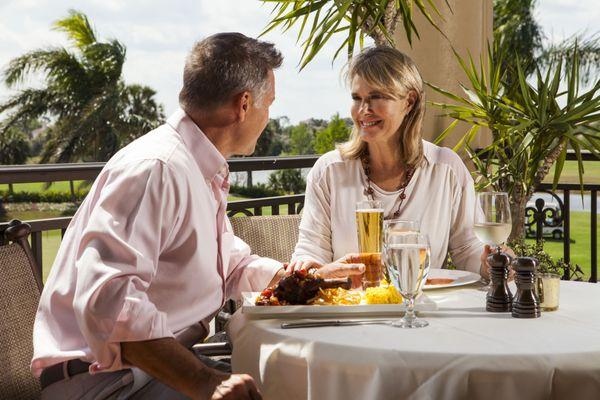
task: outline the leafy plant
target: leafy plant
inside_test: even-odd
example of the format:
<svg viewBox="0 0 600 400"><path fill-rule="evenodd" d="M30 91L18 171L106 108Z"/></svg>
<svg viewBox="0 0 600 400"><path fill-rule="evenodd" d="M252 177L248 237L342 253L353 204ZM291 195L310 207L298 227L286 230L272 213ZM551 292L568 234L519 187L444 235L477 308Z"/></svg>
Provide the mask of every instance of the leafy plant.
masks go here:
<svg viewBox="0 0 600 400"><path fill-rule="evenodd" d="M35 203L41 202L50 203L63 203L77 201L82 201L86 196L88 192L87 190L81 191L79 190L72 193L65 191L47 191L39 192L17 191L13 192L0 190L0 200L1 200L7 203L18 203L22 202Z"/></svg>
<svg viewBox="0 0 600 400"><path fill-rule="evenodd" d="M272 189L263 183L257 183L250 187L239 185L231 185L230 189L230 193L233 194L245 197L253 198L270 197L280 196L284 194L282 191Z"/></svg>
<svg viewBox="0 0 600 400"><path fill-rule="evenodd" d="M567 263L561 258L557 260L553 259L549 254L544 251L544 242L542 241L529 244L519 241L510 243L510 246L518 257L530 257L535 258L538 262L537 271L541 273L554 273L563 276L568 275L571 280L581 281L583 278L583 272L578 264Z"/></svg>
<svg viewBox="0 0 600 400"><path fill-rule="evenodd" d="M336 0L332 1L324 0L260 0L266 3L274 3L273 18L263 33L264 34L280 26L285 32L295 25L300 25L297 41L302 41L303 49L300 65L300 69L304 68L335 34L344 34L344 39L334 55L334 60L345 48L349 58L353 54L356 43L362 48L365 36L371 36L377 45L394 45L393 35L397 26L401 22L408 41L412 45L413 35L419 38L419 33L413 19L416 10L439 31L438 23L434 20L435 16L442 19L441 12L432 0ZM445 0L446 4L450 9L449 0Z"/></svg>
<svg viewBox="0 0 600 400"><path fill-rule="evenodd" d="M85 14L72 10L67 17L59 20L54 25L54 29L65 33L71 44L70 48L56 47L34 50L12 60L4 71L4 83L10 88L16 88L30 73L40 73L44 82L41 88L24 88L0 105L0 114L4 113L5 118L0 124L0 136L4 136L10 128L44 116L53 123L46 129L46 138L40 162L70 162L108 159L122 146L158 125L163 118L162 107L154 100L155 92L151 88L138 85L126 85L121 76L126 53L124 45L116 40L100 41Z"/></svg>
<svg viewBox="0 0 600 400"><path fill-rule="evenodd" d="M459 96L430 84L434 90L444 95L455 103L433 103L455 120L435 141L442 141L457 125L458 121L465 121L471 126L456 145L455 150L465 148L476 167L475 181L479 190L489 187L509 193L513 225L510 240L521 240L524 235L525 204L556 161L554 185L558 183L565 161L568 148L575 151L579 168L579 179L583 190L583 175L584 171L581 152L586 149L600 158L600 131L594 124L600 120L600 80L590 89L581 93L579 86L579 68L577 47L568 56L572 58L570 68L564 69L562 59L549 67L545 73L536 67L537 84L529 83L517 59L517 81L510 83L505 80L507 72L503 67L504 53L500 44L488 46L487 60L481 59L477 68L472 58L466 60L455 54L472 88L461 85L465 95ZM470 145L482 126L491 129L493 143L479 151L475 151ZM560 91L561 83L566 83L566 90Z"/></svg>

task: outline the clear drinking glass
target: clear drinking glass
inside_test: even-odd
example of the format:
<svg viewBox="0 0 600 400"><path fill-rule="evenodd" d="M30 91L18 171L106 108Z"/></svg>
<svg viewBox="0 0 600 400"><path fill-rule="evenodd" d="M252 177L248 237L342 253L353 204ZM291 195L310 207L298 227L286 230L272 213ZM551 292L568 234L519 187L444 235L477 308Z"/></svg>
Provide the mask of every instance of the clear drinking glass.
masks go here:
<svg viewBox="0 0 600 400"><path fill-rule="evenodd" d="M382 276L383 278L381 262L381 248L383 228L383 216L384 210L380 201L368 200L366 201L361 201L356 204L356 219L359 250L361 258L365 260L365 272L363 275L363 289L379 286Z"/></svg>
<svg viewBox="0 0 600 400"><path fill-rule="evenodd" d="M383 245L383 260L393 284L406 301L407 309L403 318L391 324L395 327L405 328L418 328L427 326L429 322L417 318L414 311L414 304L415 300L421 292L426 281L430 265L430 247L428 237L423 234L412 232L387 232Z"/></svg>
<svg viewBox="0 0 600 400"><path fill-rule="evenodd" d="M391 220L385 220L383 228L384 235L391 234L406 232L419 233L420 231L420 222L415 220L389 219Z"/></svg>
<svg viewBox="0 0 600 400"><path fill-rule="evenodd" d="M501 247L507 240L511 232L512 227L509 198L507 193L503 192L481 192L477 194L477 199L474 220L474 233L480 241L496 249L497 253L501 252ZM482 282L488 285L482 289L484 290L489 289L490 281L482 278Z"/></svg>

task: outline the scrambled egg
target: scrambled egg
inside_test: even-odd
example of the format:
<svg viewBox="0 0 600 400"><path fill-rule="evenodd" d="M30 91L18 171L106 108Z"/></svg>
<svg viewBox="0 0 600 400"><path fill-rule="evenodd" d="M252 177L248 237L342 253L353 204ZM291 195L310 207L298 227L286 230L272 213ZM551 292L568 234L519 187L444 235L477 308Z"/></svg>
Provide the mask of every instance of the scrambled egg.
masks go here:
<svg viewBox="0 0 600 400"><path fill-rule="evenodd" d="M383 284L378 287L367 288L364 294L365 304L397 304L402 303L403 299L396 289L393 285Z"/></svg>

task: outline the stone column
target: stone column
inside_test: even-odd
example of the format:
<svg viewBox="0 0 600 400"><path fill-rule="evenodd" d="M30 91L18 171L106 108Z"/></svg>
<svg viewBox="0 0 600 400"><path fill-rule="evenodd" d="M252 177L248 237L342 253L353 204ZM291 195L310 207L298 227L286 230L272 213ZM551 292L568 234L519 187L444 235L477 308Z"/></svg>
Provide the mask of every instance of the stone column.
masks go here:
<svg viewBox="0 0 600 400"><path fill-rule="evenodd" d="M448 41L422 17L419 11L415 10L415 23L420 35L420 40L414 36L412 47L409 45L401 26L397 27L395 35L396 47L410 56L417 64L424 80L457 94L463 94L458 82L468 85L468 80L457 61ZM480 54L486 55L488 41L492 42L493 32L493 7L492 0L448 0L452 10L451 13L444 0L434 0L445 20L439 21L439 26L462 57L467 57L469 51L478 64ZM428 104L423 129L424 138L431 141L436 137L452 122L452 118L440 117L441 110ZM455 145L459 139L469 128L468 124L458 124L452 134L441 144L451 147ZM478 138L472 143L476 147L480 147L489 143L490 137L490 131L486 130L478 134ZM426 97L427 101L446 102L451 101L427 88Z"/></svg>

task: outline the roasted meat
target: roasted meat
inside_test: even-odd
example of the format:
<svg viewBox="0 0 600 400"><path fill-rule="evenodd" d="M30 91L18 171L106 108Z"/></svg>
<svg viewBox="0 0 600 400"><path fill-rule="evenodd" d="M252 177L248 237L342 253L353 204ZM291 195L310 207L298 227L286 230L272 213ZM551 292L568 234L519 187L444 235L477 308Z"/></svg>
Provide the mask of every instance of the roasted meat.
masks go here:
<svg viewBox="0 0 600 400"><path fill-rule="evenodd" d="M316 296L320 289L336 288L340 288L350 289L351 285L350 279L323 279L317 274L303 270L298 270L292 274L281 279L278 284L272 288L268 288L264 290L256 301L256 305L281 305L285 304L296 305L304 305Z"/></svg>

